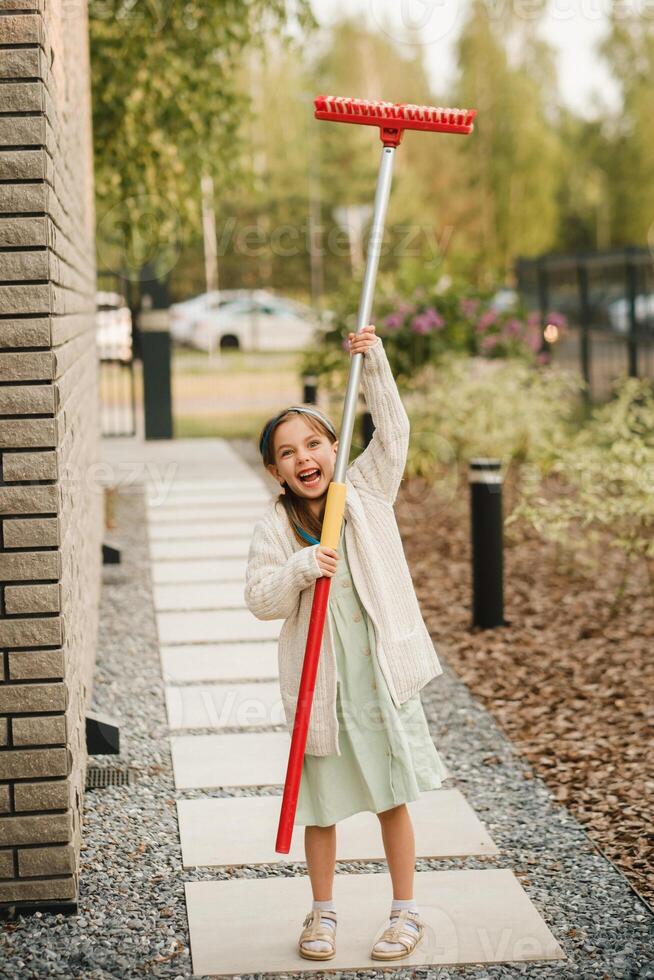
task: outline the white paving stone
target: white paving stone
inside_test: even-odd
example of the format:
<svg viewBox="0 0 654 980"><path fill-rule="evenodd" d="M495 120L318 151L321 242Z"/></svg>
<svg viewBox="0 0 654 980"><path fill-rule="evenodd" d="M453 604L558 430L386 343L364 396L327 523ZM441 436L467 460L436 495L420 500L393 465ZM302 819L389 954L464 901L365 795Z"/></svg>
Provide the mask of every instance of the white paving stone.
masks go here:
<svg viewBox="0 0 654 980"><path fill-rule="evenodd" d="M199 476L194 479L177 478L166 482L167 487L176 492L194 492L199 491L208 492L215 489L219 492L236 492L241 491L252 492L256 490L260 492L266 490L266 484L254 476L247 466L244 470L245 475L243 478L221 477L217 471L215 475ZM160 488L160 481L147 481L146 485L148 493L155 492Z"/></svg>
<svg viewBox="0 0 654 980"><path fill-rule="evenodd" d="M193 644L160 647L160 654L164 681L171 683L188 682L227 682L253 680L275 680L278 676L278 655L276 642L265 641L253 643Z"/></svg>
<svg viewBox="0 0 654 980"><path fill-rule="evenodd" d="M254 732L174 736L170 737L175 784L177 789L236 787L255 787L284 784L290 748L290 734L286 732Z"/></svg>
<svg viewBox="0 0 654 980"><path fill-rule="evenodd" d="M159 643L167 645L185 643L252 641L278 639L282 624L280 620L259 620L246 610L201 611L189 612L163 612L155 614L159 635Z"/></svg>
<svg viewBox="0 0 654 980"><path fill-rule="evenodd" d="M211 582L244 582L247 562L246 556L241 558L209 559L202 559L195 561L168 561L162 560L151 563L151 573L153 582L157 584L170 583Z"/></svg>
<svg viewBox="0 0 654 980"><path fill-rule="evenodd" d="M161 560L213 558L230 558L247 557L251 540L250 536L244 537L226 538L228 539L214 538L194 540L170 541L151 541L149 550L152 560L157 561Z"/></svg>
<svg viewBox="0 0 654 980"><path fill-rule="evenodd" d="M336 956L326 962L306 960L296 950L303 919L311 907L310 885L307 876L187 882L184 886L189 920L193 974L202 976L337 971L392 969L393 964L370 959L370 948L385 926L393 890L388 873L335 875L334 898L339 917ZM398 969L445 965L505 963L565 959L563 951L515 876L508 869L419 871L415 873L415 897L426 925L425 937L411 955L395 964Z"/></svg>
<svg viewBox="0 0 654 980"><path fill-rule="evenodd" d="M275 853L275 841L282 797L274 796L215 798L176 801L184 867L270 864L280 861L305 862L303 827L296 823L289 855ZM417 857L434 858L495 855L499 852L487 831L458 789L441 789L422 793L419 799L408 804L415 832ZM337 861L385 860L378 818L373 812L361 812L339 822L337 830Z"/></svg>
<svg viewBox="0 0 654 980"><path fill-rule="evenodd" d="M150 508L148 515L149 529L178 524L191 527L196 524L215 523L222 524L234 522L249 523L252 527L263 514L265 508L264 504L244 505L242 500L218 504L199 506L182 506Z"/></svg>
<svg viewBox="0 0 654 980"><path fill-rule="evenodd" d="M244 592L244 582L237 582L208 583L198 582L190 584L182 584L154 585L154 603L156 611L175 611L237 609L245 609Z"/></svg>
<svg viewBox="0 0 654 980"><path fill-rule="evenodd" d="M237 684L217 684L166 686L165 697L169 726L172 730L204 728L239 728L243 729L258 728L286 724L278 682L269 682Z"/></svg>
<svg viewBox="0 0 654 980"><path fill-rule="evenodd" d="M151 524L148 531L150 541L174 541L179 540L241 538L251 536L255 525L255 521L242 521L226 520L222 522L197 521L197 523Z"/></svg>
<svg viewBox="0 0 654 980"><path fill-rule="evenodd" d="M233 503L250 504L253 508L266 506L270 499L270 495L264 490L243 488L241 492L237 489L224 491L203 489L178 491L162 488L158 491L152 491L147 497L148 510L155 509L165 509L182 506L199 506L203 505L214 506Z"/></svg>

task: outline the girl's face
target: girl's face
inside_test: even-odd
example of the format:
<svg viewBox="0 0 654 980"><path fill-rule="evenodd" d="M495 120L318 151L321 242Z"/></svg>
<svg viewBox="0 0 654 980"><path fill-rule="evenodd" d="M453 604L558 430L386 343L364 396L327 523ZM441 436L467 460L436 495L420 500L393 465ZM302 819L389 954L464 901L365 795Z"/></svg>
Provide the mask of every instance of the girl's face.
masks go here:
<svg viewBox="0 0 654 980"><path fill-rule="evenodd" d="M326 434L314 430L301 415L295 414L276 426L273 433L275 456L275 464L270 464L266 467L280 483L286 482L289 488L299 496L315 499L325 495L333 475L338 445L338 440L331 442Z"/></svg>

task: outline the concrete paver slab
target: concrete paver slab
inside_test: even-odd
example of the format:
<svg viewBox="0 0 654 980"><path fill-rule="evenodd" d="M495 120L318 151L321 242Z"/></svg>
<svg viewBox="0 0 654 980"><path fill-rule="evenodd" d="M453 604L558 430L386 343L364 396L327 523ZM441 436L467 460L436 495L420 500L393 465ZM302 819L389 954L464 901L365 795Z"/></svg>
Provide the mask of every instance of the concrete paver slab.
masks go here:
<svg viewBox="0 0 654 980"><path fill-rule="evenodd" d="M182 524L189 527L198 524L213 523L222 524L234 522L249 522L252 526L263 515L264 505L257 503L250 505L240 501L224 502L201 506L193 506L185 505L166 507L150 507L148 514L149 528L178 524Z"/></svg>
<svg viewBox="0 0 654 980"><path fill-rule="evenodd" d="M165 687L165 696L169 727L173 730L203 728L234 728L251 729L286 724L278 682L268 682L236 684L216 684L169 686Z"/></svg>
<svg viewBox="0 0 654 980"><path fill-rule="evenodd" d="M203 539L217 539L251 537L254 527L255 521L237 521L229 519L221 522L200 521L196 523L158 524L150 524L148 532L150 541L169 541Z"/></svg>
<svg viewBox="0 0 654 980"><path fill-rule="evenodd" d="M254 490L262 491L266 489L264 481L257 478L250 469L246 467L242 469L245 476L236 478L222 474L220 470L209 470L206 475L199 475L195 479L175 478L167 481L166 486L176 492L185 492L212 491L216 488L219 492L232 491L238 491L242 488L250 492ZM147 481L146 486L148 494L156 491L162 484L156 479Z"/></svg>
<svg viewBox="0 0 654 980"><path fill-rule="evenodd" d="M177 489L173 486L161 486L148 490L146 494L147 507L161 508L185 506L189 507L198 504L207 504L214 507L220 504L238 503L242 505L246 503L253 507L257 506L262 507L266 505L270 499L270 495L264 487L245 486L221 487L216 484L210 487L197 486L186 489Z"/></svg>
<svg viewBox="0 0 654 980"><path fill-rule="evenodd" d="M188 882L185 889L190 931L193 972L198 975L260 974L391 968L393 964L370 959L370 948L384 927L392 894L390 876L386 873L368 874L336 874L333 894L339 916L336 956L327 962L306 960L297 953L297 942L304 917L311 908L311 893L307 876ZM425 937L411 955L394 964L399 968L462 964L482 964L565 959L562 949L515 876L509 869L418 871L415 876L415 897L426 925Z"/></svg>
<svg viewBox="0 0 654 980"><path fill-rule="evenodd" d="M215 798L176 801L184 867L271 864L280 861L305 862L304 830L296 823L289 855L275 853L274 845L282 798L274 796ZM423 793L418 800L408 804L414 826L417 857L432 858L477 855L494 855L500 853L487 831L459 790L442 788ZM378 818L373 812L360 812L340 822L337 829L337 861L385 860Z"/></svg>
<svg viewBox="0 0 654 980"><path fill-rule="evenodd" d="M160 647L160 654L164 681L171 683L198 682L223 682L253 680L275 680L278 676L278 662L277 643L268 641L263 642L211 644L187 644Z"/></svg>
<svg viewBox="0 0 654 980"><path fill-rule="evenodd" d="M156 618L160 643L165 644L210 642L228 642L278 639L282 624L282 620L259 620L246 610L230 610L183 612L162 612L156 614Z"/></svg>
<svg viewBox="0 0 654 980"><path fill-rule="evenodd" d="M209 583L199 582L188 584L183 583L154 585L154 604L157 611L219 610L224 609L246 608L244 598L244 582L213 582Z"/></svg>
<svg viewBox="0 0 654 980"><path fill-rule="evenodd" d="M214 538L194 540L168 541L150 541L150 555L153 561L162 560L208 558L228 558L247 557L251 539L248 535L232 538Z"/></svg>
<svg viewBox="0 0 654 980"><path fill-rule="evenodd" d="M290 746L290 734L286 732L246 732L199 735L170 736L174 778L177 789L267 786L284 784Z"/></svg>
<svg viewBox="0 0 654 980"><path fill-rule="evenodd" d="M210 559L171 561L162 560L151 563L151 573L153 582L157 584L168 583L201 582L218 582L223 581L244 582L247 562L247 556L238 558Z"/></svg>

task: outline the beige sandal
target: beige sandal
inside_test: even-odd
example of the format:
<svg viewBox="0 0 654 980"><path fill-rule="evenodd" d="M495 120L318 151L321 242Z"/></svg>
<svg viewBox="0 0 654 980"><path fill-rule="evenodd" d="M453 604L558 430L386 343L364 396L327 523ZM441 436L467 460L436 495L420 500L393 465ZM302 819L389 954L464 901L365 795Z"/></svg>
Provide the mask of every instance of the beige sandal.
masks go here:
<svg viewBox="0 0 654 980"><path fill-rule="evenodd" d="M337 918L336 913L324 910L315 909L307 915L303 923L304 928L300 936L298 946L300 955L306 958L316 960L325 960L333 958L335 954L335 937ZM312 950L303 948L304 941L321 940L327 942L331 948L325 950ZM331 919L334 923L334 929L321 925L321 918Z"/></svg>
<svg viewBox="0 0 654 980"><path fill-rule="evenodd" d="M386 928L382 934L375 942L370 953L372 959L383 960L395 960L403 958L411 954L424 936L424 924L418 913L404 909L396 913L391 913L391 920L393 924ZM402 951L376 950L379 942L400 943L406 948ZM409 917L417 927L417 933L413 928L407 927L406 922Z"/></svg>

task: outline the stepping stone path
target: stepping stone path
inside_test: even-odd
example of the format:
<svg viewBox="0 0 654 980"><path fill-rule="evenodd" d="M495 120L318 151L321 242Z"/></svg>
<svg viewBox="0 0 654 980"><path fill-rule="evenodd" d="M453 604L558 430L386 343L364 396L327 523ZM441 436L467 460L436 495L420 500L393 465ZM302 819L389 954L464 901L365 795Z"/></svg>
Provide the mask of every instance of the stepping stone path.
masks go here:
<svg viewBox="0 0 654 980"><path fill-rule="evenodd" d="M289 855L277 855L274 846L290 742L279 695L276 642L282 621L258 621L246 608L243 595L246 560L253 527L269 499L268 489L225 441L211 440L210 452L200 453L192 441L178 441L162 450L162 460L175 468L171 479L162 480L157 472L145 483L152 577L175 782L183 868L207 868L206 881L186 881L185 888L194 975L214 976L262 973L307 973L381 969L368 953L387 913L391 888L388 873L337 873L334 895L342 922L356 922L356 929L340 928L336 958L326 962L304 960L297 952L297 938L312 898L307 876L279 876L214 880L212 869L230 866L251 866L303 862L303 830L296 825ZM491 867L481 870L416 871L415 896L427 925L426 938L411 956L396 963L396 968L564 959L561 948L511 870ZM459 789L441 788L411 804L418 858L493 857L500 852ZM376 815L360 812L339 824L338 861L381 861L385 859ZM211 791L236 789L267 790L265 795L214 797ZM193 790L193 799L184 799L184 792Z"/></svg>

